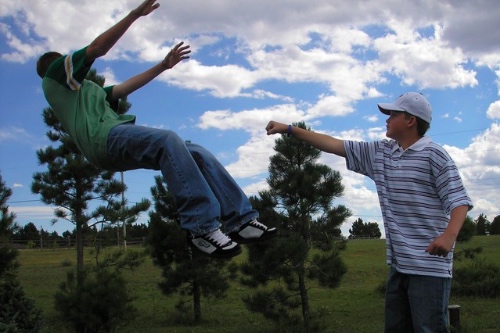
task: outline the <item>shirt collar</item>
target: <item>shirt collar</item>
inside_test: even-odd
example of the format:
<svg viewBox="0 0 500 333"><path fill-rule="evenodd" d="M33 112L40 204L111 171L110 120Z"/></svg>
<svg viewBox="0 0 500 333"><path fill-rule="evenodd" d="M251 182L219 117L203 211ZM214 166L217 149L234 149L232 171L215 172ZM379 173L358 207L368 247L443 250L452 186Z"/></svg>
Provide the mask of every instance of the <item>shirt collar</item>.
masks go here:
<svg viewBox="0 0 500 333"><path fill-rule="evenodd" d="M423 137L421 138L411 146L407 149L411 149L417 151L421 151L431 143L431 139L428 137Z"/></svg>
<svg viewBox="0 0 500 333"><path fill-rule="evenodd" d="M425 136L421 138L407 149L407 150L410 149L416 151L422 151L428 144L432 142L432 141L429 137L425 137ZM396 142L393 147L392 150L393 153L399 150L402 152L403 152L403 150L401 146Z"/></svg>

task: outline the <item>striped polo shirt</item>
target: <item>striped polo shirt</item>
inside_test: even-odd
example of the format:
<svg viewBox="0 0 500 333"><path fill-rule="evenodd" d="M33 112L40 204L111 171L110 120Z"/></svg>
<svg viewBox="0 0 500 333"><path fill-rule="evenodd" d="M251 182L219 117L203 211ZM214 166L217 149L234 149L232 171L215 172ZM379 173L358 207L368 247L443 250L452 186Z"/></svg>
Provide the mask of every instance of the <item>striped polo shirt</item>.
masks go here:
<svg viewBox="0 0 500 333"><path fill-rule="evenodd" d="M424 251L433 240L444 232L448 224L451 211L458 206L466 205L472 208L472 203L465 189L455 164L451 158L443 148L425 136L404 151L395 140L384 140L372 142L345 141L346 163L348 169L367 176L375 182L381 208L386 236L386 261L401 273L452 278L453 252L449 253L447 257L432 256Z"/></svg>

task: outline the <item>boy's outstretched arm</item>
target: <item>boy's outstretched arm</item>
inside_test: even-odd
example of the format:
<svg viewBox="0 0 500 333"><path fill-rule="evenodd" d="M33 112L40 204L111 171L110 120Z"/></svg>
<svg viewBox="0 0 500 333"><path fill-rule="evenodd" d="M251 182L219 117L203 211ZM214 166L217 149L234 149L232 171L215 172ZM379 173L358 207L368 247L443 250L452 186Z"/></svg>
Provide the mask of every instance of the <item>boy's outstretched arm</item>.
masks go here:
<svg viewBox="0 0 500 333"><path fill-rule="evenodd" d="M266 127L267 135L278 134L285 134L289 133L298 139L307 143L320 150L325 152L334 154L342 157L346 157L346 153L344 145L344 141L330 136L326 135L303 129L299 127L292 126L290 133L289 129L289 125L273 121L270 121Z"/></svg>
<svg viewBox="0 0 500 333"><path fill-rule="evenodd" d="M164 71L173 67L182 60L189 58L188 54L191 52L189 45L183 46L183 42L180 42L172 49L162 61L149 69L131 78L120 84L114 85L112 92L112 99L114 100L125 97L145 85Z"/></svg>
<svg viewBox="0 0 500 333"><path fill-rule="evenodd" d="M100 35L87 47L86 54L86 63L90 64L97 58L104 56L109 51L128 29L139 17L148 15L160 6L155 0L146 0L135 9L131 11L128 15L106 31Z"/></svg>

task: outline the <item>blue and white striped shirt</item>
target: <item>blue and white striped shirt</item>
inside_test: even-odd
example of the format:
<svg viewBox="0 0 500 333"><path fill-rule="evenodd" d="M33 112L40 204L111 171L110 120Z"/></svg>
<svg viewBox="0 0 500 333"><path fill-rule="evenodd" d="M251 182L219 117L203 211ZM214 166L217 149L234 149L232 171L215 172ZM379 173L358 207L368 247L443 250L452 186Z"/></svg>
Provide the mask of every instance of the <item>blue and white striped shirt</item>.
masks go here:
<svg viewBox="0 0 500 333"><path fill-rule="evenodd" d="M446 258L430 255L424 251L434 239L443 233L448 224L451 211L458 206L466 205L472 208L472 203L466 191L454 162L443 148L425 136L404 151L394 139L370 142L345 141L346 163L348 169L367 176L375 181L383 217L386 236L387 263L392 265L401 273L451 278L452 274L453 256L451 251Z"/></svg>

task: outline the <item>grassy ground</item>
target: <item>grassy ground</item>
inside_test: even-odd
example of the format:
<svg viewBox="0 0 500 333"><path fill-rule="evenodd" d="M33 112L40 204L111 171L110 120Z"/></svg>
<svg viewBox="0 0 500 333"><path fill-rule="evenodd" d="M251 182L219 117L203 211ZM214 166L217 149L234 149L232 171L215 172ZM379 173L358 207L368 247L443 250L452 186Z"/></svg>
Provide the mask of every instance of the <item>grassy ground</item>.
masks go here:
<svg viewBox="0 0 500 333"><path fill-rule="evenodd" d="M174 322L179 313L174 308L178 297L164 297L156 286L161 279L159 270L148 258L139 270L124 273L131 294L135 297L134 306L140 311L138 316L131 324L118 330L124 333L152 333L167 332L190 333L230 333L234 332L247 333L263 333L272 332L272 324L259 315L246 310L240 298L252 292L235 282L224 300L211 299L202 301L203 326L194 326ZM351 240L342 255L348 267L348 271L339 288L333 289L318 288L311 284L309 294L312 311L322 310L326 315L327 332L346 333L370 333L383 331L383 310L384 300L375 290L384 280L388 269L385 263L385 240ZM53 297L60 283L64 281L68 262L75 266L75 249L49 249L47 250L21 250L19 258L19 279L28 297L34 299L37 306L42 310L47 323L47 332L67 332L58 319L53 307ZM457 304L461 306L462 333L485 333L500 332L500 299L476 299L460 298L452 296L449 304ZM474 237L472 241L457 246L457 250L467 247L481 246L483 250L481 257L496 264L500 263L500 236ZM245 260L245 253L233 260ZM186 314L185 322L189 322L189 314ZM457 267L466 263L456 262Z"/></svg>

